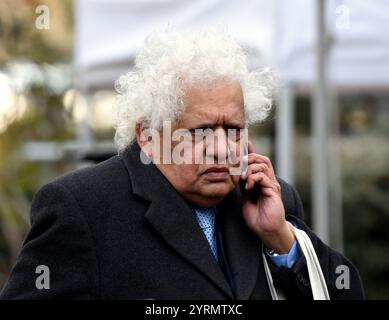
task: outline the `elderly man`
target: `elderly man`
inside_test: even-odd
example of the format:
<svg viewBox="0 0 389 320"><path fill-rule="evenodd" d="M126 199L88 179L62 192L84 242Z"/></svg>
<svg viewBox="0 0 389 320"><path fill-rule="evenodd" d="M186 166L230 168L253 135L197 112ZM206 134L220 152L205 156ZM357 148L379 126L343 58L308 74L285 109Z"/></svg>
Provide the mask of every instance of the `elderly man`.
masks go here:
<svg viewBox="0 0 389 320"><path fill-rule="evenodd" d="M312 291L305 257L295 237L294 228L302 229L309 235L319 260L331 299L363 299L363 290L357 270L347 259L321 242L305 224L302 202L293 187L275 176L271 160L255 152L251 143L247 141L247 126L265 120L270 110L273 81L269 70L248 71L245 53L232 37L223 32L207 30L200 32L183 33L169 32L155 33L148 38L131 71L118 80L117 119L115 140L119 151L117 155L97 165L72 172L44 186L35 196L31 211L32 226L8 281L1 294L4 299L68 298L115 299L272 299L263 259L267 260L274 284L289 299L312 299ZM347 273L339 274L338 266Z"/></svg>

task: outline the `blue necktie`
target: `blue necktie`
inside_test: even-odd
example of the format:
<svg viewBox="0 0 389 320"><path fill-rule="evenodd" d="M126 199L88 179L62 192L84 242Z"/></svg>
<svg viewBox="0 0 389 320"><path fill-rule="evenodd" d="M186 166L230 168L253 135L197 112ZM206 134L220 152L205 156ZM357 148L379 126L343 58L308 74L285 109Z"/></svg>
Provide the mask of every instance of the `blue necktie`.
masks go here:
<svg viewBox="0 0 389 320"><path fill-rule="evenodd" d="M217 251L217 247L215 227L215 216L216 212L215 212L214 208L203 208L195 207L194 210L196 217L196 218L206 237L209 243L211 249L216 260L218 259Z"/></svg>

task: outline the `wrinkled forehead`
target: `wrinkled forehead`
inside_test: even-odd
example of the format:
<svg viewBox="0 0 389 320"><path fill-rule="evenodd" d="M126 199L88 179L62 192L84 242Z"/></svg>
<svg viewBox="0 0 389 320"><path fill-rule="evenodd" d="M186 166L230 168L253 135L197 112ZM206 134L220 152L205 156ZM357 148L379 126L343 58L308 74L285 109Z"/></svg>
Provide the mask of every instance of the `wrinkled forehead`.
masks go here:
<svg viewBox="0 0 389 320"><path fill-rule="evenodd" d="M244 105L244 100L241 86L238 81L228 80L224 80L216 82L190 85L186 88L184 98L185 110L179 119L178 124L185 127L198 126L210 127L221 126L239 128L243 128L245 124Z"/></svg>

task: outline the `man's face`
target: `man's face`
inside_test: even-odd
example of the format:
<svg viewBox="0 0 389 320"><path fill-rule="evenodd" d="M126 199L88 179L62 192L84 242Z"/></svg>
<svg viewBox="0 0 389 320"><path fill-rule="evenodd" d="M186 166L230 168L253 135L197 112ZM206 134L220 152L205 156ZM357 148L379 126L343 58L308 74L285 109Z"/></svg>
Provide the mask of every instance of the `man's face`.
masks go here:
<svg viewBox="0 0 389 320"><path fill-rule="evenodd" d="M185 111L179 120L172 128L169 140L172 159L171 163L163 163L162 154L156 164L159 169L179 193L192 203L202 206L212 206L221 201L239 182L239 174L230 175L232 169L240 157L240 129L244 129L245 124L242 91L238 82L222 82L217 84L192 86L186 91L185 100L186 107ZM186 153L184 163L177 163L177 152L172 151L181 143L181 154ZM179 133L181 129L190 135L178 140L174 138L174 132ZM168 137L162 133L159 144L162 151L162 141ZM235 164L230 163L233 156ZM197 133L204 132L203 136ZM207 131L212 133L207 135Z"/></svg>

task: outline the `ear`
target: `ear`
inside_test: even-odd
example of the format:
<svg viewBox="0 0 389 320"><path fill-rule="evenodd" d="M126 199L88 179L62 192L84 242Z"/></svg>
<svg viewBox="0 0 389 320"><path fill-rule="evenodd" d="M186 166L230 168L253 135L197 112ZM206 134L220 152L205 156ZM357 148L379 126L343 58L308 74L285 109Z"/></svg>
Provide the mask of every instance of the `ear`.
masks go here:
<svg viewBox="0 0 389 320"><path fill-rule="evenodd" d="M152 137L150 129L142 124L137 122L135 131L136 135L136 139L139 146L144 153L148 158L152 158L153 154L152 141Z"/></svg>

